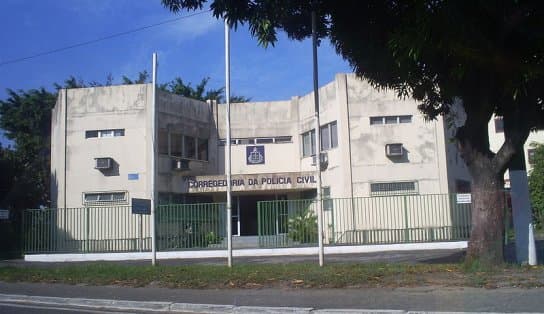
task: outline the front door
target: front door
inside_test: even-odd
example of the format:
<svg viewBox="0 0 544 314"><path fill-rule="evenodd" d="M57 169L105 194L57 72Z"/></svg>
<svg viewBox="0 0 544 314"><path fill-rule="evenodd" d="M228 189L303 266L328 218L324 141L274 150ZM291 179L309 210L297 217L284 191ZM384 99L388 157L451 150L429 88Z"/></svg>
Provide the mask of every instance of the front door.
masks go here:
<svg viewBox="0 0 544 314"><path fill-rule="evenodd" d="M258 234L258 221L257 206L257 202L262 201L270 201L275 200L275 195L247 195L245 196L240 196L239 199L240 233L240 235L245 236L253 236Z"/></svg>

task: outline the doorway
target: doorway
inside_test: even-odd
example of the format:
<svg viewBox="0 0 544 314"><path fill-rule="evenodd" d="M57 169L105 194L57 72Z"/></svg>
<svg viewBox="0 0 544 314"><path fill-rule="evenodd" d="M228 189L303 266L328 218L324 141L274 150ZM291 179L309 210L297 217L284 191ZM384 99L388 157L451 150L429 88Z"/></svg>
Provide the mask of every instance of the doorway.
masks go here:
<svg viewBox="0 0 544 314"><path fill-rule="evenodd" d="M238 202L239 235L244 236L253 236L258 235L258 221L257 202L262 201L271 201L276 199L276 195L245 195L243 196L238 196ZM233 223L234 226L234 220Z"/></svg>

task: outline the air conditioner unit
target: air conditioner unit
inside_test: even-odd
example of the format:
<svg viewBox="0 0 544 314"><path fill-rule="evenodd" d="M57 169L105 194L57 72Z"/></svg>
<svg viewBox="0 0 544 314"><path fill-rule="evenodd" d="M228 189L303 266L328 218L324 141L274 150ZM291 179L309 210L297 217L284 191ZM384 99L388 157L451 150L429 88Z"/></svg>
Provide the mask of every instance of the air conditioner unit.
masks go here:
<svg viewBox="0 0 544 314"><path fill-rule="evenodd" d="M403 144L401 143L396 143L392 144L386 144L385 148L386 154L386 156L391 157L397 157L402 156L404 155L404 151Z"/></svg>
<svg viewBox="0 0 544 314"><path fill-rule="evenodd" d="M95 169L103 170L112 168L113 162L112 158L108 157L103 157L99 158L95 158Z"/></svg>
<svg viewBox="0 0 544 314"><path fill-rule="evenodd" d="M189 165L189 160L183 159L179 159L176 158L172 159L172 169L176 171L185 171L190 170Z"/></svg>
<svg viewBox="0 0 544 314"><path fill-rule="evenodd" d="M321 152L320 165L320 167L322 171L328 168L328 153L326 152ZM316 166L317 162L317 155L312 155L312 166Z"/></svg>

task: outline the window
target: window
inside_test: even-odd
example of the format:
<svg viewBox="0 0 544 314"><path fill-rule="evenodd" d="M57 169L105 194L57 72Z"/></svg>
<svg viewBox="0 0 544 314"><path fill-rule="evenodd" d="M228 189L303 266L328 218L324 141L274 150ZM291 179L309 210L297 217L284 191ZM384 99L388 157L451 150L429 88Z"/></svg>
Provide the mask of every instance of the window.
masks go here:
<svg viewBox="0 0 544 314"><path fill-rule="evenodd" d="M373 125L379 125L383 124L383 117L370 117L370 124Z"/></svg>
<svg viewBox="0 0 544 314"><path fill-rule="evenodd" d="M158 133L158 148L159 154L168 154L168 144L169 146L168 139L168 132L165 130L159 130Z"/></svg>
<svg viewBox="0 0 544 314"><path fill-rule="evenodd" d="M321 127L321 150L326 150L337 147L338 146L337 131L337 123L338 122L334 121L332 122L327 124Z"/></svg>
<svg viewBox="0 0 544 314"><path fill-rule="evenodd" d="M330 149L330 132L327 124L326 126L321 126L320 130L321 136L320 141L321 139L321 150L326 150Z"/></svg>
<svg viewBox="0 0 544 314"><path fill-rule="evenodd" d="M256 141L257 144L265 144L272 143L274 142L274 138L257 138Z"/></svg>
<svg viewBox="0 0 544 314"><path fill-rule="evenodd" d="M115 137L124 136L125 134L125 130L123 129L107 129L105 130L89 130L85 132L85 138L98 138L111 137Z"/></svg>
<svg viewBox="0 0 544 314"><path fill-rule="evenodd" d="M330 128L331 138L330 137L331 143L331 148L338 147L338 142L337 129L337 125L336 121L330 124Z"/></svg>
<svg viewBox="0 0 544 314"><path fill-rule="evenodd" d="M126 204L128 200L127 192L125 191L120 192L117 191L113 192L88 192L84 193L83 198L83 204L86 205L105 205L105 206L109 205Z"/></svg>
<svg viewBox="0 0 544 314"><path fill-rule="evenodd" d="M276 137L256 138L243 138L231 139L231 144L234 145L244 145L265 144L270 144L274 143L278 144L285 143L291 143L292 141L292 137L290 136L280 136ZM218 144L218 146L225 146L226 144L226 139L219 139Z"/></svg>
<svg viewBox="0 0 544 314"><path fill-rule="evenodd" d="M182 152L183 136L180 134L175 133L171 133L170 136L170 155L178 157L182 157Z"/></svg>
<svg viewBox="0 0 544 314"><path fill-rule="evenodd" d="M255 139L253 138L246 138L242 139L238 139L238 144L247 145L251 145L255 143ZM233 141L235 142L234 145L236 142L236 140Z"/></svg>
<svg viewBox="0 0 544 314"><path fill-rule="evenodd" d="M302 134L303 153L303 157L308 157L314 155L315 155L316 151L315 146L315 130L311 130Z"/></svg>
<svg viewBox="0 0 544 314"><path fill-rule="evenodd" d="M371 196L381 196L394 195L413 194L417 194L418 192L417 186L417 182L413 181L407 181L403 182L394 182L372 183L370 184L370 188Z"/></svg>
<svg viewBox="0 0 544 314"><path fill-rule="evenodd" d="M410 115L402 115L404 116L399 116L399 123L411 123L412 121L412 116Z"/></svg>
<svg viewBox="0 0 544 314"><path fill-rule="evenodd" d="M385 124L397 124L398 122L398 117L396 116L386 116L385 119Z"/></svg>
<svg viewBox="0 0 544 314"><path fill-rule="evenodd" d="M207 161L208 159L208 140L199 138L198 141L198 159Z"/></svg>
<svg viewBox="0 0 544 314"><path fill-rule="evenodd" d="M528 158L527 160L530 165L534 165L536 161L535 159L536 157L536 149L528 149L527 154L528 154Z"/></svg>
<svg viewBox="0 0 544 314"><path fill-rule="evenodd" d="M183 157L191 159L196 159L196 150L195 145L196 145L194 137L186 136L184 136L184 155Z"/></svg>
<svg viewBox="0 0 544 314"><path fill-rule="evenodd" d="M370 117L370 125L374 125L393 124L400 124L411 123L412 121L412 115L402 115L398 116L376 116Z"/></svg>
<svg viewBox="0 0 544 314"><path fill-rule="evenodd" d="M504 132L504 122L502 117L497 117L494 119L495 131L496 133L500 133Z"/></svg>
<svg viewBox="0 0 544 314"><path fill-rule="evenodd" d="M281 137L275 137L274 139L276 144L277 143L288 143L292 142L292 137L290 136L279 136Z"/></svg>

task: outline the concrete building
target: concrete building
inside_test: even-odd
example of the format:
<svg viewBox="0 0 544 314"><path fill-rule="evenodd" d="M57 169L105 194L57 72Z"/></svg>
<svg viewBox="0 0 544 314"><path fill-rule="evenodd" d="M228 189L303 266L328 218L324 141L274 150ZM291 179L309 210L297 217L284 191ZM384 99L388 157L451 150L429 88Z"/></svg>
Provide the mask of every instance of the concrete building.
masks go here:
<svg viewBox="0 0 544 314"><path fill-rule="evenodd" d="M151 178L155 175L155 194L159 204L173 203L178 204L224 202L226 197L225 154L225 105L212 102L202 102L158 90L156 98L156 128L152 130L152 84L137 84L61 90L52 117L51 192L54 208L105 207L130 205L133 198L149 199L152 195ZM380 196L448 194L470 192L470 177L457 151L443 117L433 121L426 121L413 100L400 100L393 91L380 91L350 74L338 74L333 81L319 89L322 149L324 153L322 177L323 198L365 198L377 208L396 206L382 204ZM233 235L257 235L257 202L271 200L292 200L313 198L316 194L315 122L313 98L311 94L282 101L239 103L231 104L233 204ZM349 204L340 215L345 222L334 221L332 214L325 214L325 225L333 229L335 234L355 236L359 230L408 228L408 222L399 217L381 221L348 221L355 204ZM419 218L418 227L452 226L455 219L449 203L441 206L446 214L432 218L416 200L411 203L404 198L404 209ZM57 223L73 238L78 238L78 231L69 227L80 218L63 215ZM106 219L121 224L136 217L112 216ZM156 169L152 171L153 132L155 132ZM85 237L92 237L92 232L103 232L86 226ZM499 133L491 139L492 145L500 145ZM490 134L495 134L495 121L490 121ZM535 139L544 142L542 135L531 134ZM150 233L146 224L143 233Z"/></svg>
<svg viewBox="0 0 544 314"><path fill-rule="evenodd" d="M353 75L339 74L334 81L319 89L322 148L326 156L326 167L321 174L324 198L367 197L406 194L442 194L470 191L469 176L453 145L449 143L447 128L442 118L426 122L413 100L400 100L392 91L379 91ZM152 169L151 84L141 84L60 90L52 121L52 207L68 207L130 205L130 198L150 198ZM256 202L261 200L310 198L316 195L315 139L313 98L312 94L283 101L241 103L231 104L232 164L235 216L243 222L239 234L255 234ZM225 200L225 105L201 102L158 90L157 95L157 146L156 190L159 203L219 202Z"/></svg>

